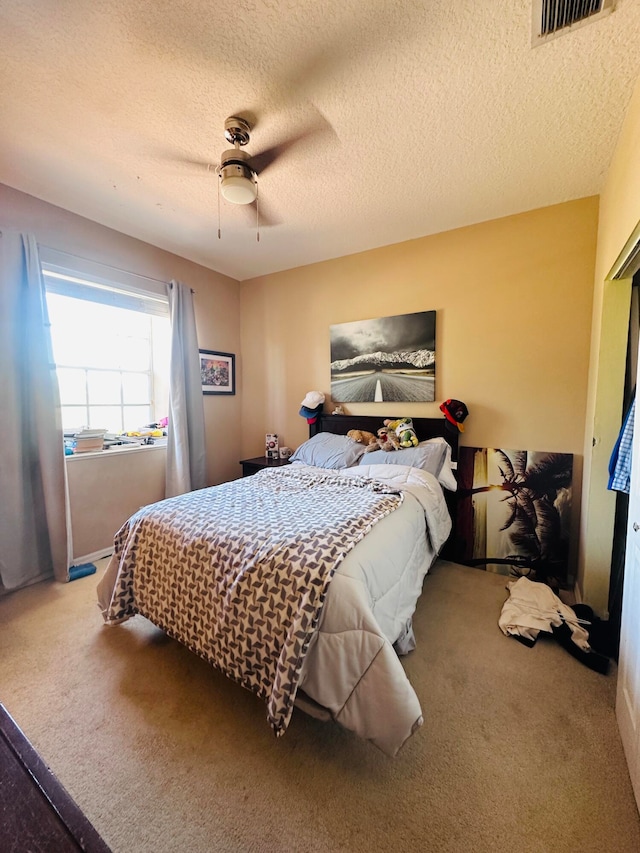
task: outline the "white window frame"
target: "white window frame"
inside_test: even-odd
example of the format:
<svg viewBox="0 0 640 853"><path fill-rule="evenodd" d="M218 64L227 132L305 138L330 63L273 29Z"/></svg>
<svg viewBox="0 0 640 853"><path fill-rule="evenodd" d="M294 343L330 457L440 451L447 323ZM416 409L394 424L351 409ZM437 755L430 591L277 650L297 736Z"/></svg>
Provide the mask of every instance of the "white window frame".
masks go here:
<svg viewBox="0 0 640 853"><path fill-rule="evenodd" d="M169 316L168 293L168 284L94 262L72 256L40 246L40 256L46 290L51 293L83 299L125 309L132 309L151 316ZM155 378L152 347L150 368L146 371L137 370L133 373L147 373L149 378L150 399L148 404L157 417ZM78 411L84 408L85 422L89 424L89 407L100 407L88 399L83 407L78 403ZM56 367L99 371L99 368L76 365L56 364ZM123 420L126 407L121 392L120 403L109 406L119 406ZM120 374L128 372L117 368Z"/></svg>

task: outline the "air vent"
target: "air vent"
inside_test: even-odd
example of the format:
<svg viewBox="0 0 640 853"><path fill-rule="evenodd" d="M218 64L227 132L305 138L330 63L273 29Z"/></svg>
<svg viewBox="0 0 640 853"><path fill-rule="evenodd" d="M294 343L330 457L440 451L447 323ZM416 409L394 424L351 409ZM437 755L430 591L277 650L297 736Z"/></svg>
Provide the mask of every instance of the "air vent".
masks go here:
<svg viewBox="0 0 640 853"><path fill-rule="evenodd" d="M610 13L614 6L614 0L533 0L533 35L532 42L534 46L563 34L572 29L594 22Z"/></svg>

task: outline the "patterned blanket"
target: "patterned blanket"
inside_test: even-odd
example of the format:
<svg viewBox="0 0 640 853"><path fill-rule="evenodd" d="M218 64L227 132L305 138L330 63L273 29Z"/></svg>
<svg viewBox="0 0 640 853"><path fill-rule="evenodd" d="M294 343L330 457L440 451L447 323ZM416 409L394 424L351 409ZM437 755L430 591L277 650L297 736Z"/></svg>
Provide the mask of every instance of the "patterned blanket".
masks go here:
<svg viewBox="0 0 640 853"><path fill-rule="evenodd" d="M138 612L267 702L267 718L277 735L283 735L290 720L304 658L321 613L330 580L342 559L378 521L398 507L404 498L396 488L370 479L344 477L291 467L264 470L248 478L176 497L142 508L125 523L115 537L115 555L120 567L105 621L114 624Z"/></svg>

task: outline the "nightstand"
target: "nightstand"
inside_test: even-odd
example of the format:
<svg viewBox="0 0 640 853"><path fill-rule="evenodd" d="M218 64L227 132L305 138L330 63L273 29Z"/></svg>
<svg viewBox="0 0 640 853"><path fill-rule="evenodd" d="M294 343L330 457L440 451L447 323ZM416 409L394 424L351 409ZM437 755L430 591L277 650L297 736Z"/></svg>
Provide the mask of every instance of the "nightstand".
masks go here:
<svg viewBox="0 0 640 853"><path fill-rule="evenodd" d="M242 467L242 476L245 477L249 476L264 468L271 467L281 467L289 464L289 459L268 459L264 456L239 461Z"/></svg>

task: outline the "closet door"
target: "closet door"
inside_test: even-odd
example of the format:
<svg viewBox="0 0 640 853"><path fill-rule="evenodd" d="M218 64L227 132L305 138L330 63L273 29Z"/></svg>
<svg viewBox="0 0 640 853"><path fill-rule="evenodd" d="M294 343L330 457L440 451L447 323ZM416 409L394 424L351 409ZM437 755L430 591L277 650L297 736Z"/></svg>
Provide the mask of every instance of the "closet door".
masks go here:
<svg viewBox="0 0 640 853"><path fill-rule="evenodd" d="M640 809L640 423L640 418L636 412L632 457L632 466L622 608L616 712L622 740L637 803Z"/></svg>

